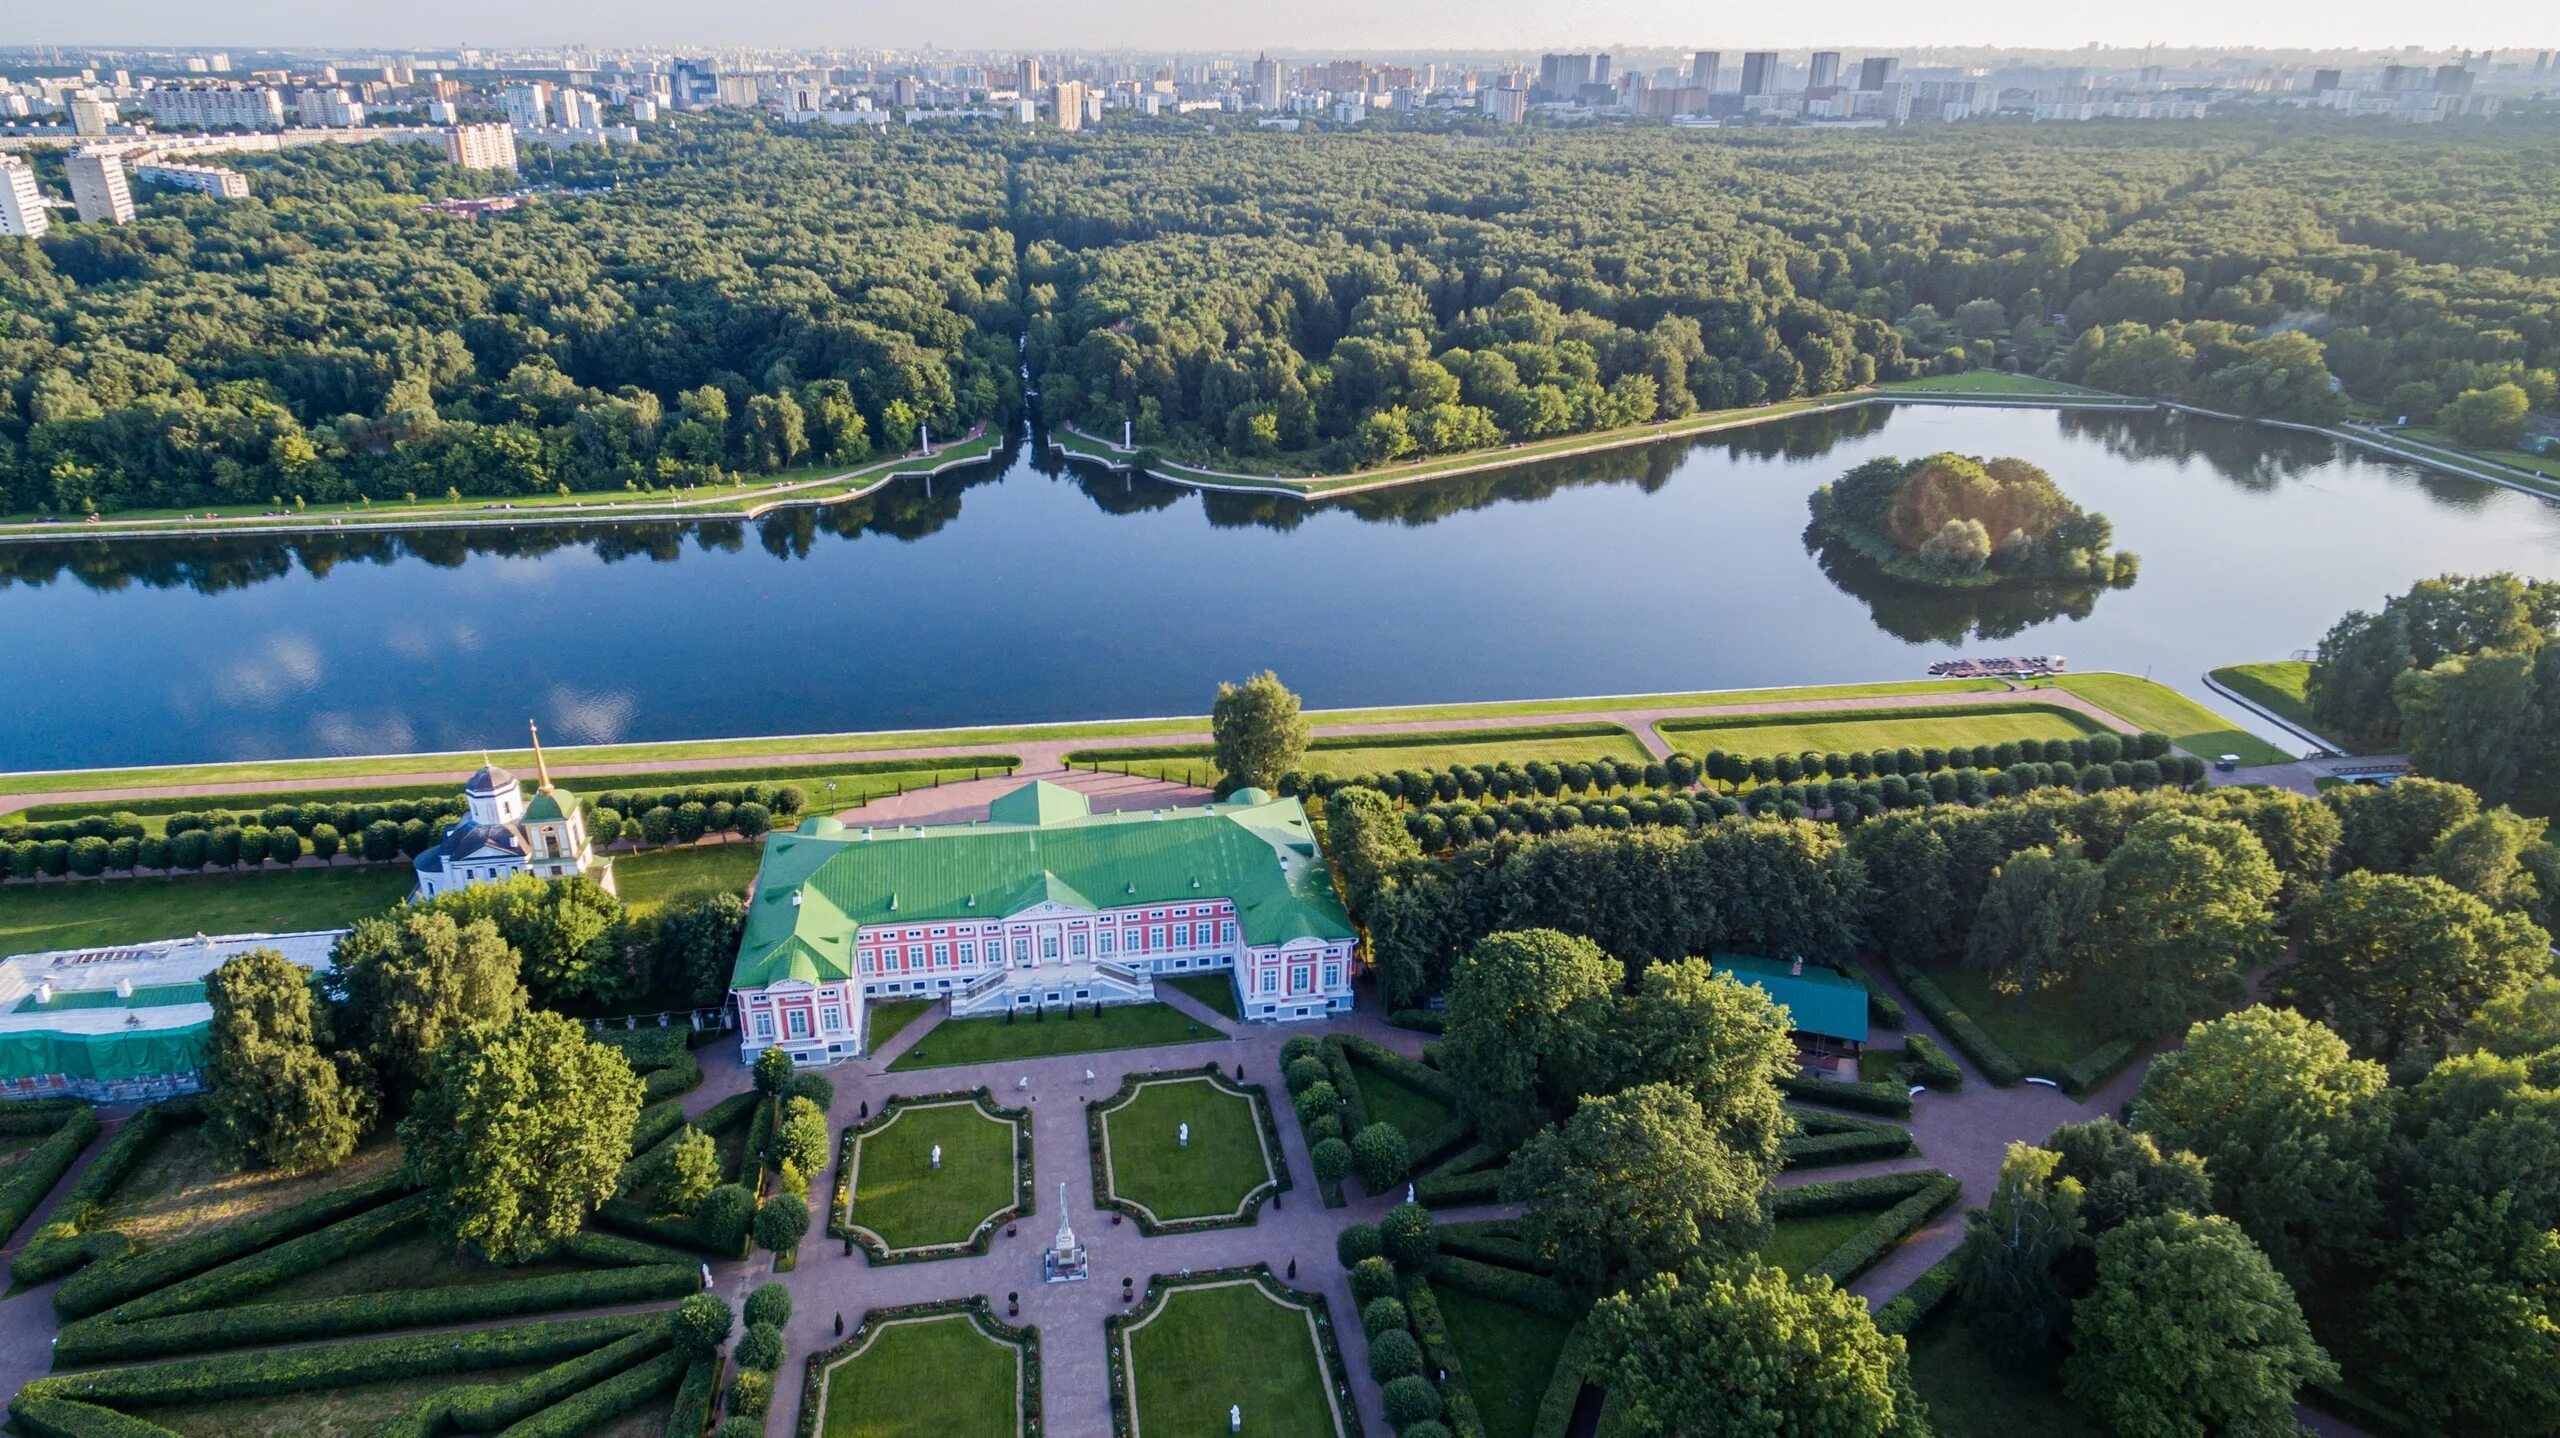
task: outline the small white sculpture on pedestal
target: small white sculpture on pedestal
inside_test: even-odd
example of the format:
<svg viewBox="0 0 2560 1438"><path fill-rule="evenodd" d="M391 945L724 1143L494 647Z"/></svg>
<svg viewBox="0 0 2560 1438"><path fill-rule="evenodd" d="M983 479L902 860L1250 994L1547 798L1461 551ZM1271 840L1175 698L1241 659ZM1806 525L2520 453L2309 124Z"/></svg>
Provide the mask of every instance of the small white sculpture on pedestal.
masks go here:
<svg viewBox="0 0 2560 1438"><path fill-rule="evenodd" d="M1413 1203L1417 1201L1415 1185L1409 1181L1406 1202Z"/></svg>
<svg viewBox="0 0 2560 1438"><path fill-rule="evenodd" d="M1060 1221L1053 1245L1043 1256L1044 1281L1052 1283L1086 1280L1089 1276L1086 1250L1075 1238L1067 1208L1066 1185L1061 1181L1058 1186Z"/></svg>
<svg viewBox="0 0 2560 1438"><path fill-rule="evenodd" d="M931 1148L930 1159L932 1169L938 1171L942 1162L942 1149L937 1143Z"/></svg>
<svg viewBox="0 0 2560 1438"><path fill-rule="evenodd" d="M1179 1124L1178 1133L1178 1146L1187 1149L1189 1138L1189 1127L1187 1121Z"/></svg>
<svg viewBox="0 0 2560 1438"><path fill-rule="evenodd" d="M1241 1432L1241 1416L1240 1405L1231 1405L1230 1412L1230 1433L1237 1433Z"/></svg>

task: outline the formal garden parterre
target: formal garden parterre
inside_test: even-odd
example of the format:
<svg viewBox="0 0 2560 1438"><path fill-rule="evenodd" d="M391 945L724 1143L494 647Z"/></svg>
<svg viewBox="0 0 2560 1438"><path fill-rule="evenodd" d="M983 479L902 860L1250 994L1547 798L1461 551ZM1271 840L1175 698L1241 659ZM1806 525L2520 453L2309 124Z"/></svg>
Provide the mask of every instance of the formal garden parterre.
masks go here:
<svg viewBox="0 0 2560 1438"><path fill-rule="evenodd" d="M808 1358L797 1432L801 1438L1037 1438L1042 1428L1041 1336L1037 1326L1014 1326L996 1318L985 1296L968 1297L865 1311L844 1341Z"/></svg>
<svg viewBox="0 0 2560 1438"><path fill-rule="evenodd" d="M1136 1310L1108 1317L1114 1429L1125 1438L1168 1438L1226 1431L1231 1407L1251 1415L1247 1431L1282 1438L1361 1438L1364 1432L1324 1296L1287 1288L1265 1266L1150 1277Z"/></svg>
<svg viewBox="0 0 2560 1438"><path fill-rule="evenodd" d="M1027 1110L1000 1108L988 1089L892 1098L870 1119L845 1131L832 1232L855 1240L875 1262L904 1262L984 1253L996 1229L1034 1210L1034 1179Z"/></svg>
<svg viewBox="0 0 2560 1438"><path fill-rule="evenodd" d="M1198 1070L1129 1074L1114 1094L1087 1107L1097 1202L1135 1217L1141 1231L1150 1235L1250 1224L1261 1205L1292 1185L1265 1089L1232 1080L1214 1064Z"/></svg>

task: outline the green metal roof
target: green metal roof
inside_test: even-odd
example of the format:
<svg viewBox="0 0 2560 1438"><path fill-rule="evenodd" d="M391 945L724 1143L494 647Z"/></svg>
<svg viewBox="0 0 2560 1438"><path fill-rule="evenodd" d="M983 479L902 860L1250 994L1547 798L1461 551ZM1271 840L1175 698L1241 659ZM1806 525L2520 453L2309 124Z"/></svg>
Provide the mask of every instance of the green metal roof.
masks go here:
<svg viewBox="0 0 2560 1438"><path fill-rule="evenodd" d="M1790 963L1760 957L1717 952L1709 957L1712 968L1759 988L1788 1010L1793 1030L1864 1044L1869 1037L1868 1002L1865 989L1855 981L1827 966L1807 962L1801 974L1792 973Z"/></svg>
<svg viewBox="0 0 2560 1438"><path fill-rule="evenodd" d="M185 1075L205 1067L210 1022L199 1022L181 1027L123 1030L104 1033L71 1033L38 1029L0 1033L0 1080L35 1079L55 1074L107 1082Z"/></svg>
<svg viewBox="0 0 2560 1438"><path fill-rule="evenodd" d="M852 936L864 924L1001 918L1047 900L1092 910L1224 898L1233 901L1245 942L1266 946L1304 937L1347 940L1354 931L1333 890L1302 806L1294 799L1096 815L1078 792L1036 780L997 799L985 824L859 830L819 818L766 840L731 987L757 988L788 977L823 983L853 976Z"/></svg>
<svg viewBox="0 0 2560 1438"><path fill-rule="evenodd" d="M540 791L528 805L523 817L525 822L540 822L560 819L578 810L579 802L575 796L563 790L550 788Z"/></svg>

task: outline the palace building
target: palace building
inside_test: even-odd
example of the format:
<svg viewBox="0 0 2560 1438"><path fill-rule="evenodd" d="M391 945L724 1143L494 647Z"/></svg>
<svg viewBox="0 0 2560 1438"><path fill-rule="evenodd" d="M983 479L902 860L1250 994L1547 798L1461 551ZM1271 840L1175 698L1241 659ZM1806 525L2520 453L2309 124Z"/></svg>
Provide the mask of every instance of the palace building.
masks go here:
<svg viewBox="0 0 2560 1438"><path fill-rule="evenodd" d="M586 828L583 806L575 796L551 784L535 727L532 736L538 781L536 796L527 803L512 772L487 761L464 784L465 816L447 828L437 844L417 857L415 898L425 899L478 884L500 882L528 874L551 881L586 874L611 893L615 889L610 860L597 860Z"/></svg>
<svg viewBox="0 0 2560 1438"><path fill-rule="evenodd" d="M800 1064L829 1064L865 1053L866 1008L873 999L949 998L954 1018L1071 1005L1149 1002L1157 975L1210 972L1230 975L1242 1017L1264 1021L1312 1018L1352 1008L1354 936L1300 802L1248 788L1207 807L1095 814L1080 792L1038 780L999 796L983 823L857 830L824 816L766 840L731 986L747 1061L779 1044Z"/></svg>

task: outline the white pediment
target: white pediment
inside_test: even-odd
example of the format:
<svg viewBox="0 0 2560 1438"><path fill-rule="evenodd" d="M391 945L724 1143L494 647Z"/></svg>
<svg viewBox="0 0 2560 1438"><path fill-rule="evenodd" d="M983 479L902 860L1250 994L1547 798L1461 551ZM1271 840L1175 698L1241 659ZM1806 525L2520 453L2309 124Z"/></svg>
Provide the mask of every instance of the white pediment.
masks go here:
<svg viewBox="0 0 2560 1438"><path fill-rule="evenodd" d="M1077 907L1055 899L1046 899L1016 911L1005 917L1016 920L1029 919L1084 918L1093 916L1094 910Z"/></svg>

